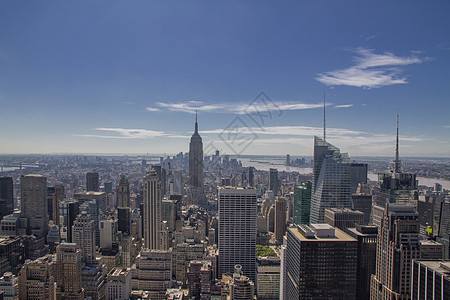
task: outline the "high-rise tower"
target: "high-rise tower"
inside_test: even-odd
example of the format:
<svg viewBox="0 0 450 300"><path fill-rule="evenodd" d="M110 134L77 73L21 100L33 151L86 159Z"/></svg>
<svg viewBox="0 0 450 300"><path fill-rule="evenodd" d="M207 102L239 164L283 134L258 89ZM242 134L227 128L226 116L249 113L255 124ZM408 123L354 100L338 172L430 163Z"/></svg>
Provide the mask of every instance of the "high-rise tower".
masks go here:
<svg viewBox="0 0 450 300"><path fill-rule="evenodd" d="M77 246L81 251L82 256L82 260L89 266L93 265L96 260L95 241L94 222L88 214L84 210L77 217L72 227L72 240Z"/></svg>
<svg viewBox="0 0 450 300"><path fill-rule="evenodd" d="M160 240L161 218L161 209L162 201L161 188L159 178L155 170L153 169L147 171L147 175L145 176L144 197L144 201L143 205L144 211L143 219L144 231L144 248L153 249L160 249Z"/></svg>
<svg viewBox="0 0 450 300"><path fill-rule="evenodd" d="M27 233L32 234L39 238L46 236L48 228L48 213L47 190L47 178L41 175L34 175L21 176L20 180L21 184L21 216L28 219L28 224Z"/></svg>
<svg viewBox="0 0 450 300"><path fill-rule="evenodd" d="M120 207L131 207L130 202L130 194L129 183L128 179L124 176L123 175L119 181L119 184L117 188L117 206Z"/></svg>
<svg viewBox="0 0 450 300"><path fill-rule="evenodd" d="M401 162L399 158L399 139L398 116L397 117L397 128L396 143L395 158L393 162L393 169L385 171L385 172L378 174L379 185L375 189L371 218L371 223L372 223L380 228L382 215L386 204L409 205L413 205L416 211L418 211L418 183L416 179L416 174L407 172L401 172Z"/></svg>
<svg viewBox="0 0 450 300"><path fill-rule="evenodd" d="M12 177L2 176L0 176L0 219L1 219L5 216L13 213L14 206L13 189L13 181Z"/></svg>
<svg viewBox="0 0 450 300"><path fill-rule="evenodd" d="M377 246L376 273L372 275L371 286L371 299L410 299L411 285L411 273L413 265L413 259L420 259L419 224L418 214L411 205L397 205L387 204L381 221L381 225L377 240Z"/></svg>
<svg viewBox="0 0 450 300"><path fill-rule="evenodd" d="M198 132L197 114L196 113L195 129L194 133L191 138L190 142L189 155L189 199L190 203L195 204L204 205L206 204L206 200L204 196L203 181L203 146L202 139Z"/></svg>
<svg viewBox="0 0 450 300"><path fill-rule="evenodd" d="M99 192L99 185L100 187L99 180L99 173L95 172L90 172L86 173L86 191L90 191Z"/></svg>
<svg viewBox="0 0 450 300"><path fill-rule="evenodd" d="M243 273L254 281L256 278L256 239L257 191L253 188L245 188L219 187L219 242L218 240L219 254L218 271L220 276L224 273L233 272L235 265L241 265Z"/></svg>
<svg viewBox="0 0 450 300"><path fill-rule="evenodd" d="M325 208L348 208L352 207L350 172L350 160L347 153L340 153L340 149L316 136L314 138L314 156L312 197L311 202L310 223L324 223L324 214Z"/></svg>

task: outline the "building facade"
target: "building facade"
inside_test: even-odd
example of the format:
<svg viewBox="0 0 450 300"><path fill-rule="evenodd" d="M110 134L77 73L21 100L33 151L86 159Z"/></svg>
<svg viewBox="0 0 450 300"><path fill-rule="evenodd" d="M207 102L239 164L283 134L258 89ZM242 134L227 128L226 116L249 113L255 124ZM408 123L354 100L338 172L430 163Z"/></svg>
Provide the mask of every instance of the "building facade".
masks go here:
<svg viewBox="0 0 450 300"><path fill-rule="evenodd" d="M235 265L241 265L243 274L254 281L256 278L256 226L257 204L256 200L257 192L255 188L243 188L219 187L219 242L218 240L219 256L218 267L219 277L225 273L233 273Z"/></svg>

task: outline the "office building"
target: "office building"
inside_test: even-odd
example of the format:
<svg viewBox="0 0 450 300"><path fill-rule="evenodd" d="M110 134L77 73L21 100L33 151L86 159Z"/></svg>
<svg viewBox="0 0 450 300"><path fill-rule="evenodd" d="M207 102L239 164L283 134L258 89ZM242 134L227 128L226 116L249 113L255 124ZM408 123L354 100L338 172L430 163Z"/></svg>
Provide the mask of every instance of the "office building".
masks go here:
<svg viewBox="0 0 450 300"><path fill-rule="evenodd" d="M193 204L197 204L203 206L207 204L206 199L204 195L203 176L203 146L202 139L198 132L198 127L197 116L196 114L195 129L194 133L191 138L189 148L189 179L188 183L189 191L189 197L188 201Z"/></svg>
<svg viewBox="0 0 450 300"><path fill-rule="evenodd" d="M276 241L281 244L286 231L287 206L287 202L285 198L281 197L277 197L276 201L275 202L275 217L274 236Z"/></svg>
<svg viewBox="0 0 450 300"><path fill-rule="evenodd" d="M255 168L251 166L248 169L248 186L250 187L254 187L255 185L254 179L255 177Z"/></svg>
<svg viewBox="0 0 450 300"><path fill-rule="evenodd" d="M41 175L36 175L31 175L20 176L21 192L21 217L27 220L27 234L32 234L39 238L45 237L47 235L48 227L48 213L47 190L47 178Z"/></svg>
<svg viewBox="0 0 450 300"><path fill-rule="evenodd" d="M351 163L350 167L351 177L350 175L351 181L351 192L352 194L356 193L359 184L367 184L368 165L364 163Z"/></svg>
<svg viewBox="0 0 450 300"><path fill-rule="evenodd" d="M128 179L124 176L122 176L119 181L119 183L117 189L117 205L119 208L126 207L130 208L131 207L130 196L130 188Z"/></svg>
<svg viewBox="0 0 450 300"><path fill-rule="evenodd" d="M77 247L75 243L63 243L58 246L56 251L57 259L56 267L57 271L57 286L56 299L60 300L64 300L68 299L73 300L84 300L84 290L82 286L81 274L82 268L82 253Z"/></svg>
<svg viewBox="0 0 450 300"><path fill-rule="evenodd" d="M113 248L113 244L117 244L117 240L118 224L117 219L111 218L111 217L103 221L102 219L100 222L100 248L105 249L111 249Z"/></svg>
<svg viewBox="0 0 450 300"><path fill-rule="evenodd" d="M269 171L269 190L273 191L274 195L276 196L278 195L280 186L279 185L278 170L273 168L270 168Z"/></svg>
<svg viewBox="0 0 450 300"><path fill-rule="evenodd" d="M212 265L210 261L193 260L189 264L187 274L189 294L189 298L197 300L204 299L211 299L211 288L213 277Z"/></svg>
<svg viewBox="0 0 450 300"><path fill-rule="evenodd" d="M409 299L411 291L411 279L412 259L420 259L419 224L418 215L413 206L405 205L395 205L391 204L386 206L383 216L377 240L377 248L376 271L371 280L371 299Z"/></svg>
<svg viewBox="0 0 450 300"><path fill-rule="evenodd" d="M131 212L129 207L118 207L117 211L118 213L118 226L117 230L121 232L126 235L130 235L131 233L131 223L132 225L131 216Z"/></svg>
<svg viewBox="0 0 450 300"><path fill-rule="evenodd" d="M144 244L144 248L153 249L161 249L160 240L161 224L161 211L162 199L160 183L157 173L153 170L147 170L147 174L145 177L144 196L143 211L144 209L143 222L143 226Z"/></svg>
<svg viewBox="0 0 450 300"><path fill-rule="evenodd" d="M414 259L411 273L411 299L418 300L427 300L425 299L441 300L450 299L450 261L438 260L433 260L429 261L423 260L418 260Z"/></svg>
<svg viewBox="0 0 450 300"><path fill-rule="evenodd" d="M255 299L255 293L254 282L248 277L243 274L241 265L236 265L234 273L228 273L223 275L222 282L222 289L221 293L222 297L228 297L222 299L251 300Z"/></svg>
<svg viewBox="0 0 450 300"><path fill-rule="evenodd" d="M420 253L421 251L420 259L423 260L440 260L444 258L443 256L444 252L444 245L441 243L437 242L433 240L420 240Z"/></svg>
<svg viewBox="0 0 450 300"><path fill-rule="evenodd" d="M352 208L355 210L361 211L363 214L363 224L369 224L370 220L370 216L372 209L372 195L368 194L356 193L358 194L352 194Z"/></svg>
<svg viewBox="0 0 450 300"><path fill-rule="evenodd" d="M370 299L370 291L371 275L375 274L376 264L376 252L377 248L376 245L378 233L378 227L374 226L360 225L356 225L356 228L348 228L347 233L357 240L357 271L356 294L356 299L364 300L365 299Z"/></svg>
<svg viewBox="0 0 450 300"><path fill-rule="evenodd" d="M17 277L10 272L4 272L0 279L0 294L0 299L9 300L13 300L17 299L18 295L19 288L18 287L18 281ZM26 298L18 298L21 299L28 299Z"/></svg>
<svg viewBox="0 0 450 300"><path fill-rule="evenodd" d="M12 235L14 236L0 236L0 274L3 274L5 272L10 271L16 274L18 270L24 262L25 258L25 246L20 237Z"/></svg>
<svg viewBox="0 0 450 300"><path fill-rule="evenodd" d="M350 160L347 153L341 153L338 148L315 136L314 141L313 188L311 203L311 212L310 223L324 223L324 218L325 208L339 208L352 207L350 179Z"/></svg>
<svg viewBox="0 0 450 300"><path fill-rule="evenodd" d="M257 192L255 188L243 188L219 187L218 198L219 196L219 237L218 246L220 254L218 264L219 279L222 274L234 272L234 265L241 265L243 274L254 281L256 278L256 226L257 204L256 200Z"/></svg>
<svg viewBox="0 0 450 300"><path fill-rule="evenodd" d="M356 299L357 250L357 241L353 238L339 229L326 224L311 224L310 226L304 225L300 225L288 228L287 232L285 260L283 263L283 282L284 280L283 300L294 299Z"/></svg>
<svg viewBox="0 0 450 300"><path fill-rule="evenodd" d="M265 300L278 300L280 292L280 257L258 257L257 276L257 291L258 299Z"/></svg>
<svg viewBox="0 0 450 300"><path fill-rule="evenodd" d="M130 298L131 294L131 280L132 276L130 268L120 269L122 268L114 268L110 270L107 276L107 299L126 300Z"/></svg>
<svg viewBox="0 0 450 300"><path fill-rule="evenodd" d="M89 172L87 173L86 174L86 191L88 192L92 191L95 192L99 192L100 181L99 180L99 173L95 172Z"/></svg>
<svg viewBox="0 0 450 300"><path fill-rule="evenodd" d="M99 228L100 224L100 220L104 219L106 215L106 210L107 194L103 192L95 192L89 191L91 192L79 193L74 194L74 198L79 202L80 207L80 211L86 211L94 222L95 240L96 246L100 246L100 233Z"/></svg>
<svg viewBox="0 0 450 300"><path fill-rule="evenodd" d="M4 176L0 176L0 221L4 216L12 214L14 209L13 185L13 181L12 177Z"/></svg>
<svg viewBox="0 0 450 300"><path fill-rule="evenodd" d="M351 209L345 208L326 208L325 211L325 223L338 228L344 231L348 228L354 228L358 224L363 224L364 215L362 212Z"/></svg>
<svg viewBox="0 0 450 300"><path fill-rule="evenodd" d="M61 202L59 207L60 211L60 216L62 216L63 222L62 226L65 228L65 234L66 232L65 241L71 243L72 241L72 226L80 212L79 206L79 202L78 201L70 200L66 200L62 202Z"/></svg>
<svg viewBox="0 0 450 300"><path fill-rule="evenodd" d="M309 181L305 182L301 182L299 186L294 186L294 198L293 219L293 223L299 225L304 224L309 225L310 217L311 196L312 190L312 182Z"/></svg>
<svg viewBox="0 0 450 300"><path fill-rule="evenodd" d="M88 265L94 265L96 258L95 237L95 233L93 229L94 223L88 214L83 210L77 217L72 227L72 241L76 244L77 248L81 250L82 261Z"/></svg>
<svg viewBox="0 0 450 300"><path fill-rule="evenodd" d="M394 168L377 175L379 184L374 190L374 194L371 218L371 223L379 227L381 226L380 222L383 217L383 214L386 204L405 205L412 205L417 212L418 210L418 182L416 179L416 174L401 171L401 162L399 158L399 138L398 115L397 118L397 126L396 147L394 163Z"/></svg>
<svg viewBox="0 0 450 300"><path fill-rule="evenodd" d="M132 266L132 290L144 290L149 292L150 299L165 299L165 293L167 289L172 287L172 251L143 249L137 257L136 260L136 264Z"/></svg>
<svg viewBox="0 0 450 300"><path fill-rule="evenodd" d="M48 211L49 220L53 221L54 224L59 225L60 219L60 214L59 207L60 203L64 200L65 196L65 194L64 185L60 184L56 184L55 186L49 187L47 189Z"/></svg>
<svg viewBox="0 0 450 300"><path fill-rule="evenodd" d="M54 299L55 293L55 266L56 262L55 257L51 255L48 255L32 261L26 261L19 273L18 281L19 299L42 299L40 300Z"/></svg>

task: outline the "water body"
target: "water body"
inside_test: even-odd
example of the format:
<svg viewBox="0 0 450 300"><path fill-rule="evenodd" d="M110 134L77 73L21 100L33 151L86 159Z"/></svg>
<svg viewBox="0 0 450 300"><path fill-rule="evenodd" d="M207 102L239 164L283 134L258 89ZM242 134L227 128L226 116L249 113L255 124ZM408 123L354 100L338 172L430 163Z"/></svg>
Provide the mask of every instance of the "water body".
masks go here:
<svg viewBox="0 0 450 300"><path fill-rule="evenodd" d="M272 158L268 159L262 158L238 158L242 162L242 166L245 167L253 166L258 170L265 171L269 171L270 168L274 168L281 172L283 171L288 172L297 172L301 174L308 174L312 173L312 168L307 168L287 166L285 164L285 159L279 158L281 159Z"/></svg>

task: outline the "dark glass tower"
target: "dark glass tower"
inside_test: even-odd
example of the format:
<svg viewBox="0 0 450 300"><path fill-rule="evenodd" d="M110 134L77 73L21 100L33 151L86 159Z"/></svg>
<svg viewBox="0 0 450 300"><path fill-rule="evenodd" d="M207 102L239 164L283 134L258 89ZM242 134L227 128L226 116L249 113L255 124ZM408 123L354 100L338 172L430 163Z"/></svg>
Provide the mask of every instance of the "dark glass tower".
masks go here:
<svg viewBox="0 0 450 300"><path fill-rule="evenodd" d="M13 213L14 206L13 189L13 181L12 177L0 176L0 219L1 219L5 216Z"/></svg>
<svg viewBox="0 0 450 300"><path fill-rule="evenodd" d="M203 146L202 139L198 132L198 127L197 116L196 114L195 129L194 133L192 136L190 141L189 156L189 199L190 203L194 204L205 205L206 201L203 191Z"/></svg>

